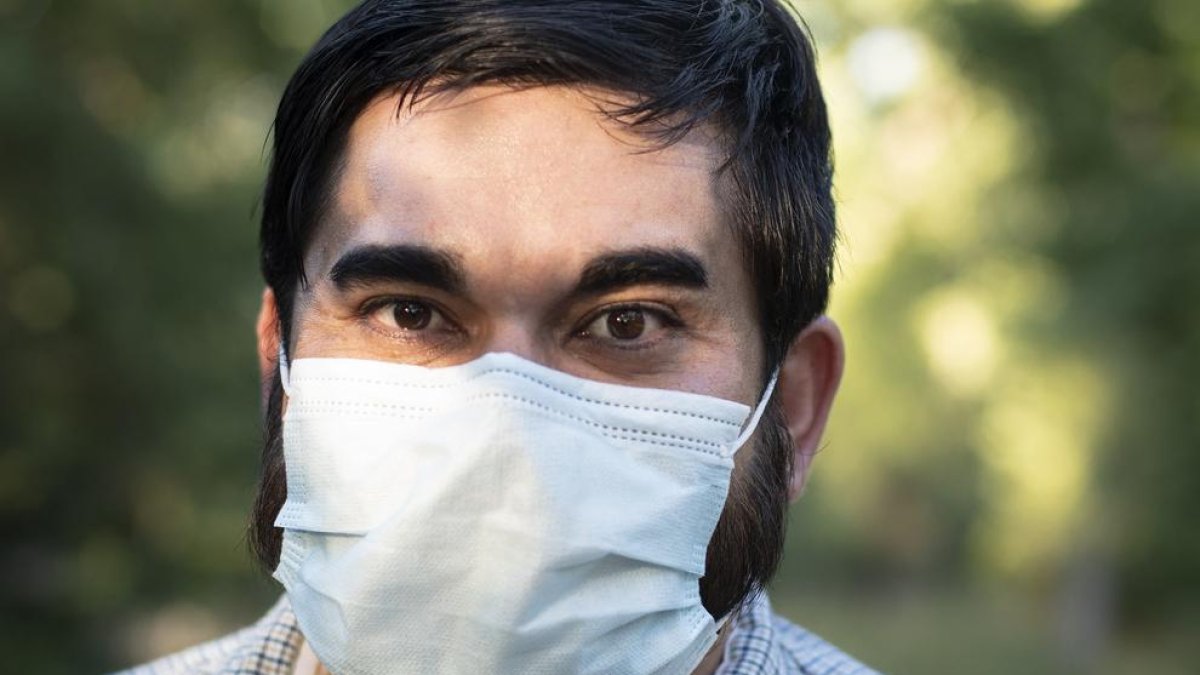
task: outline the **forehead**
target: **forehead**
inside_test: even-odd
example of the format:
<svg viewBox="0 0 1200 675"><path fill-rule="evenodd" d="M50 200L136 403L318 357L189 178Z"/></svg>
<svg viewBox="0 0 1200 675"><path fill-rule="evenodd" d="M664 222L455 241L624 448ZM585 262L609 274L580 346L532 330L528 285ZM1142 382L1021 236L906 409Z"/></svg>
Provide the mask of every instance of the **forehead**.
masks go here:
<svg viewBox="0 0 1200 675"><path fill-rule="evenodd" d="M740 260L721 213L715 174L720 159L717 140L700 128L677 143L663 147L605 115L596 102L614 95L562 87L514 88L496 85L436 94L409 108L395 96L381 96L365 108L350 129L329 218L321 225L306 257L306 268L327 270L340 252L357 245L415 242L451 250L471 267L472 260L553 261L555 268L566 271L602 251L643 246L687 247L715 266Z"/></svg>

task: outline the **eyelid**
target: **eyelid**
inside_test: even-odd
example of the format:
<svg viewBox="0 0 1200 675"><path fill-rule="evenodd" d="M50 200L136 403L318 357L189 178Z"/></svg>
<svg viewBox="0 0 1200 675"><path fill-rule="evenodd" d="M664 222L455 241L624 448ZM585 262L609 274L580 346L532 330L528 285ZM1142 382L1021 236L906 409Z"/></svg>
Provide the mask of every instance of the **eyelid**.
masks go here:
<svg viewBox="0 0 1200 675"><path fill-rule="evenodd" d="M430 297L407 293L390 294L373 296L359 303L356 313L367 316L385 306L406 302L412 302L426 305L449 318L453 315L440 303Z"/></svg>

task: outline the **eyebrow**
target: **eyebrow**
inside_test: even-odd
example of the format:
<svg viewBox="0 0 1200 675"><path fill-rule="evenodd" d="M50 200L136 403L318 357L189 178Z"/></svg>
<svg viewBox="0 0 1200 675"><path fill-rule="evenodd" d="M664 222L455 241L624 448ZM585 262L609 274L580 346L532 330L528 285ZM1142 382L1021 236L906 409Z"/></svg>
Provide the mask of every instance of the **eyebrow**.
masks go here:
<svg viewBox="0 0 1200 675"><path fill-rule="evenodd" d="M421 245L404 244L382 246L372 245L355 248L342 255L332 267L329 276L334 285L341 291L380 282L416 283L452 293L461 293L465 287L465 276L458 260L447 252Z"/></svg>
<svg viewBox="0 0 1200 675"><path fill-rule="evenodd" d="M371 245L354 248L340 257L332 267L329 276L335 286L343 291L380 282L415 283L452 293L463 293L466 287L464 270L456 257L446 251L415 244ZM571 295L598 295L638 285L660 285L690 288L707 288L707 270L698 257L684 249L645 247L612 252L596 257L586 264Z"/></svg>
<svg viewBox="0 0 1200 675"><path fill-rule="evenodd" d="M597 257L586 265L574 290L576 295L596 295L633 286L650 284L694 288L707 288L707 272L700 258L685 250L647 247L614 252Z"/></svg>

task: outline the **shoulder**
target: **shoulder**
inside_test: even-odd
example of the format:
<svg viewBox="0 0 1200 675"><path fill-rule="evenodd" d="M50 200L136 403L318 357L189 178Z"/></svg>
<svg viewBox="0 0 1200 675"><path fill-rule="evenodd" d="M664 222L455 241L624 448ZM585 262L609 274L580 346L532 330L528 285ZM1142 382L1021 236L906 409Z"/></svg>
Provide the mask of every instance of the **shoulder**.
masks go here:
<svg viewBox="0 0 1200 675"><path fill-rule="evenodd" d="M749 603L739 615L726 645L724 665L718 672L724 675L877 675L877 671L863 664L815 634L774 613L766 596L762 594Z"/></svg>
<svg viewBox="0 0 1200 675"><path fill-rule="evenodd" d="M771 618L782 656L791 668L784 671L799 673L806 675L877 675L877 671L864 665L849 655L820 637L778 615L773 614Z"/></svg>
<svg viewBox="0 0 1200 675"><path fill-rule="evenodd" d="M290 675L299 652L302 638L297 622L286 599L281 599L258 622L229 635L124 671L116 675Z"/></svg>

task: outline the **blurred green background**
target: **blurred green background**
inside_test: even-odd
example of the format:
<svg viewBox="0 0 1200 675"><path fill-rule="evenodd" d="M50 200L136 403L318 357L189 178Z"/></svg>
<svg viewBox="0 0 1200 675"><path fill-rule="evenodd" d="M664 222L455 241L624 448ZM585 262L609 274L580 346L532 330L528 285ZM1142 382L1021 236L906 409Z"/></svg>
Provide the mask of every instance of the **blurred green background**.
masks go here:
<svg viewBox="0 0 1200 675"><path fill-rule="evenodd" d="M842 244L833 313L847 331L850 367L809 491L795 508L786 564L773 593L780 609L881 669L898 673L1195 673L1200 666L1200 218L1200 3L1190 0L802 0L797 3L815 35L836 138ZM128 665L222 633L258 616L278 591L249 561L243 533L257 473L259 396L251 331L258 298L255 209L274 104L304 50L349 4L340 0L0 0L0 649L8 672L83 673Z"/></svg>

